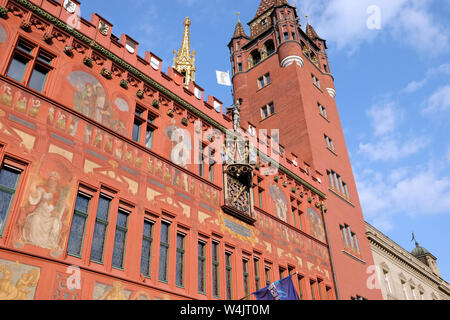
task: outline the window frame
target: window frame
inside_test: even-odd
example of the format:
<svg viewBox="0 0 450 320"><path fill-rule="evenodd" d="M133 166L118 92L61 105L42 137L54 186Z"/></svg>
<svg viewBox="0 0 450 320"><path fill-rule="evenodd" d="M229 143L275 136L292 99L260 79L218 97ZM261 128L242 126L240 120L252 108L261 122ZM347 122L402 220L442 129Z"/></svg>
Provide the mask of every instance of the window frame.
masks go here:
<svg viewBox="0 0 450 320"><path fill-rule="evenodd" d="M118 207L116 218L116 227L114 235L114 239L112 252L111 263L112 268L120 270L124 271L123 270L125 269L126 247L127 249L128 234L131 216L132 212L120 206ZM114 254L116 246L116 235L118 230L121 231L125 232L123 247L122 258L122 266L115 266L114 263ZM126 227L120 226L119 226L117 222L120 210L121 211L126 215Z"/></svg>
<svg viewBox="0 0 450 320"><path fill-rule="evenodd" d="M25 166L13 166L14 162L10 159L4 158L1 164L0 171L3 171L5 167L10 170L15 171L18 175L16 178L14 189L9 189L11 188L1 185L0 186L0 190L7 193L11 194L11 198L8 205L2 224L0 228L0 239L3 238L3 235L12 209L15 203L16 193L20 187L21 179L25 170Z"/></svg>
<svg viewBox="0 0 450 320"><path fill-rule="evenodd" d="M7 78L11 79L37 92L45 94L49 75L55 68L54 66L57 55L51 52L42 46L31 41L22 36L19 36L16 41L11 54L10 54L6 70L4 74ZM19 57L27 61L25 64L21 80L16 79L10 75L10 70L14 59L15 60L20 60L15 57ZM44 73L37 68L41 68L46 71L44 81L42 85L42 89L40 90L30 86L34 74L37 69L40 73ZM28 52L19 47L20 43L31 48ZM42 55L50 58L49 63L45 62L45 59L38 59Z"/></svg>
<svg viewBox="0 0 450 320"><path fill-rule="evenodd" d="M151 279L152 263L153 245L154 239L154 235L155 221L145 218L144 219L143 230L145 227L145 223L151 224L150 225L150 236L144 234L144 231L142 237L141 253L141 257L140 274L147 278ZM148 274L143 274L142 271L142 262L143 256L142 252L143 248L143 242L148 240L149 244L148 263Z"/></svg>
<svg viewBox="0 0 450 320"><path fill-rule="evenodd" d="M87 191L86 188L80 185L76 196L70 226L69 233L67 241L66 255L81 259L83 254L84 244L85 239L87 230L86 231L90 212L93 198L94 198L95 194L94 192ZM77 254L69 252L70 235L72 234L72 228L75 215L81 216L84 218L84 222L83 233L81 237L80 252ZM86 213L76 210L76 202L79 195L88 198L87 212Z"/></svg>
<svg viewBox="0 0 450 320"><path fill-rule="evenodd" d="M104 262L105 250L107 242L107 238L109 227L109 220L111 216L111 205L114 198L102 192L100 192L97 203L97 210L94 225L93 238L92 236L90 255L90 261L96 263L103 264ZM103 236L103 243L102 256L101 260L97 260L92 258L92 250L94 243L95 230L96 230L97 223L103 224L105 227L105 232ZM98 217L98 213L100 198L103 197L109 200L107 216L107 220L103 220L99 218Z"/></svg>

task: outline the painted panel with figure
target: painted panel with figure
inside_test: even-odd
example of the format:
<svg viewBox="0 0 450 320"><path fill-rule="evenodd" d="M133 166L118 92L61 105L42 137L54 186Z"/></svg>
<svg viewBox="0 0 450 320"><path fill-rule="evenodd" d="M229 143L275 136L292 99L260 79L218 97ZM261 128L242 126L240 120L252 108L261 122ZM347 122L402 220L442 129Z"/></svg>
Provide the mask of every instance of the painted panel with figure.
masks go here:
<svg viewBox="0 0 450 320"><path fill-rule="evenodd" d="M276 210L276 214L278 218L284 221L286 221L287 220L288 204L285 196L282 191L279 187L275 185L271 185L269 189L269 192L274 205Z"/></svg>
<svg viewBox="0 0 450 320"><path fill-rule="evenodd" d="M75 110L122 135L127 135L127 124L129 120L130 108L125 96L118 94L109 94L105 88L97 78L87 72L81 71L73 71L67 76L66 81L61 90L64 91L64 95L68 95L68 88L72 89L73 94L71 95L72 99L71 104Z"/></svg>
<svg viewBox="0 0 450 320"><path fill-rule="evenodd" d="M40 268L19 263L19 261L14 262L8 260L0 259L0 274L3 276L0 280L0 300L33 300L40 276Z"/></svg>
<svg viewBox="0 0 450 320"><path fill-rule="evenodd" d="M71 193L74 189L70 163L69 163L59 155L51 154L42 158L36 170L36 175L30 178L30 182L25 191L18 221L16 227L16 239L14 242L14 247L22 247L26 244L41 248L50 250L50 254L54 257L60 257L63 251L68 232L72 205L70 203Z"/></svg>
<svg viewBox="0 0 450 320"><path fill-rule="evenodd" d="M323 223L322 219L315 209L312 208L308 208L307 212L308 220L309 218L310 229L312 236L323 242L326 242L325 232Z"/></svg>

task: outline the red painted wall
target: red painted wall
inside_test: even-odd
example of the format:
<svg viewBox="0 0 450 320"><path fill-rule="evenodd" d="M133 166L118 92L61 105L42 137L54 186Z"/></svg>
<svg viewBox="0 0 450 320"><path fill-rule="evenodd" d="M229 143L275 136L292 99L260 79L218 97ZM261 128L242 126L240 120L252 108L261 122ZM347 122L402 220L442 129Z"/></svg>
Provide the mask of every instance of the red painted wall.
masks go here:
<svg viewBox="0 0 450 320"><path fill-rule="evenodd" d="M215 165L214 181L209 181L208 169L203 177L198 176L198 165L177 163L172 152L179 142L173 135L174 129L194 138L194 121L202 118L203 132L213 127L232 128L231 120L213 108L215 97L207 96L195 82L184 88L180 74L170 68L167 73L161 72L161 59L147 51L144 59L130 53L124 46L128 36L124 35L117 41L111 38L112 25L105 36L97 29L101 16L94 14L90 22L82 19L79 30L86 38L74 37L70 31L58 28L31 6L25 8L15 1L0 0L0 6L8 9L7 17L0 20L0 161L22 170L0 237L0 272L9 283L8 292L0 292L5 298L28 299L214 299L212 288L212 241L219 242L219 262L220 298L225 300L225 250L232 253L233 299L245 297L242 259L249 259L250 292L256 291L253 258L258 258L261 287L265 285L264 266L270 267L271 282L279 280L278 267L297 271L304 276L303 289L305 299L312 299L308 279L321 280L320 290L324 299L328 287L331 299L335 298L333 278L320 210L316 206L323 200L319 194L325 192L324 186L283 157L279 161L292 175L280 174L278 183L270 176L260 176L264 200L254 208L255 225L251 226L222 212L223 184L221 165ZM34 62L39 49L55 56L42 93L29 88L27 80L32 72L33 64L29 62L22 82L17 82L6 75L19 37L35 46L30 59ZM112 197L102 263L90 260L100 193ZM67 250L78 191L91 197L79 256L67 254ZM123 268L113 268L112 261L119 208L129 213L126 231L126 242ZM143 131L138 142L131 140L136 104L143 108L142 118L153 117L154 140L152 149L145 147ZM140 270L144 220L154 222L150 277L143 276ZM168 276L168 283L158 281L160 250L160 233L162 221L170 222ZM176 239L178 232L185 234L185 287L176 287L175 280ZM199 240L206 242L206 293L201 295L197 288L197 245ZM33 3L66 22L70 16L60 4L49 0ZM293 224L289 197L295 197L302 201L299 209L304 212L303 231ZM113 62L106 53L95 49L95 42L121 59ZM69 287L78 274L81 286ZM195 85L202 91L201 99L194 96ZM193 141L189 150L192 160L196 153ZM104 69L112 72L110 80L102 74ZM92 67L85 63L85 58L92 58ZM121 80L127 80L127 88L121 87ZM71 52L65 53L65 47L71 47Z"/></svg>

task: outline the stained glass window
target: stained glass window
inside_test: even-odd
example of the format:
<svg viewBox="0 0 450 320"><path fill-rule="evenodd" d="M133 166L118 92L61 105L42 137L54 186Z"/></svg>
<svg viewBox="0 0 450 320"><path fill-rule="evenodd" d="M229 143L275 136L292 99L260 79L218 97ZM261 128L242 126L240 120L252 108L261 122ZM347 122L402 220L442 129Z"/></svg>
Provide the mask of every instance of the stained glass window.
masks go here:
<svg viewBox="0 0 450 320"><path fill-rule="evenodd" d="M170 224L166 222L162 222L161 225L160 249L159 266L159 281L166 282L168 281L168 262L169 240L169 232Z"/></svg>
<svg viewBox="0 0 450 320"><path fill-rule="evenodd" d="M7 217L9 213L13 198L17 187L17 183L20 176L21 171L16 169L11 168L6 166L3 166L0 172L0 237L3 233L4 227L6 223Z"/></svg>
<svg viewBox="0 0 450 320"><path fill-rule="evenodd" d="M198 291L201 293L205 293L205 259L206 261L205 252L205 243L199 241L198 244Z"/></svg>
<svg viewBox="0 0 450 320"><path fill-rule="evenodd" d="M151 255L152 251L153 233L153 222L151 222L146 220L144 221L143 236L141 255L141 274L150 277L151 269Z"/></svg>
<svg viewBox="0 0 450 320"><path fill-rule="evenodd" d="M127 234L128 220L129 213L120 209L119 208L117 219L116 231L115 235L114 244L113 255L112 266L118 268L123 268L124 264L124 257L126 241Z"/></svg>
<svg viewBox="0 0 450 320"><path fill-rule="evenodd" d="M178 233L177 236L177 240L176 261L176 285L180 287L184 287L184 267L185 245L185 235L183 234Z"/></svg>
<svg viewBox="0 0 450 320"><path fill-rule="evenodd" d="M81 193L79 193L76 200L74 213L72 222L68 244L67 253L73 255L80 257L81 255L82 245L87 217L88 217L88 210L90 201L90 197L87 196Z"/></svg>
<svg viewBox="0 0 450 320"><path fill-rule="evenodd" d="M93 239L92 243L91 254L91 260L99 262L103 262L103 257L105 238L108 225L108 219L111 199L103 195L100 195L99 200L96 220Z"/></svg>

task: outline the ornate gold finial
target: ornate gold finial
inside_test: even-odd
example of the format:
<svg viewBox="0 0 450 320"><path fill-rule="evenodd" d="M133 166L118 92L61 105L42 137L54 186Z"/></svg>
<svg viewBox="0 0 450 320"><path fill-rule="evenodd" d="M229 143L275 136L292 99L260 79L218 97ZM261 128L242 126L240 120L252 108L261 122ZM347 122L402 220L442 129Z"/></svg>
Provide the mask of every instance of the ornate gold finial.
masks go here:
<svg viewBox="0 0 450 320"><path fill-rule="evenodd" d="M238 22L240 22L240 12L237 12Z"/></svg>
<svg viewBox="0 0 450 320"><path fill-rule="evenodd" d="M179 51L174 50L173 68L185 76L185 86L188 86L189 82L195 81L195 73L196 69L195 62L195 50L193 50L191 54L190 45L190 30L191 22L188 16L184 21L184 32L183 39L181 47Z"/></svg>

